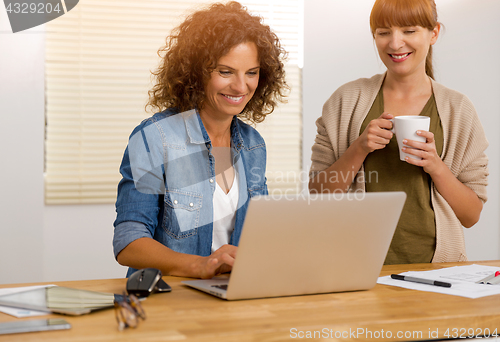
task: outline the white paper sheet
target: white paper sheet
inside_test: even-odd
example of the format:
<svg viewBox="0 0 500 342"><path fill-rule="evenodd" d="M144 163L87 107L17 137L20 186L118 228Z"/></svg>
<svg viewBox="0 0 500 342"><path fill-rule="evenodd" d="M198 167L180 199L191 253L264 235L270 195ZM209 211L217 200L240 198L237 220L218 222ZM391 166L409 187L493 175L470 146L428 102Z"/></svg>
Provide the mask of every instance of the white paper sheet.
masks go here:
<svg viewBox="0 0 500 342"><path fill-rule="evenodd" d="M447 288L438 286L418 283L393 279L389 276L379 277L377 283L381 284L394 286L423 291L440 293L465 297L470 298L478 298L493 295L500 294L500 285L478 284L476 282L500 270L500 267L480 265L473 264L473 265L451 267L427 271L413 271L401 273L403 275L451 283L451 288Z"/></svg>
<svg viewBox="0 0 500 342"><path fill-rule="evenodd" d="M29 310L4 306L0 306L0 312L8 314L18 318L27 317L46 315L49 313L39 311ZM55 285L42 285L40 286L32 286L26 287L8 288L0 289L0 296L12 294L25 291L39 288L43 288Z"/></svg>

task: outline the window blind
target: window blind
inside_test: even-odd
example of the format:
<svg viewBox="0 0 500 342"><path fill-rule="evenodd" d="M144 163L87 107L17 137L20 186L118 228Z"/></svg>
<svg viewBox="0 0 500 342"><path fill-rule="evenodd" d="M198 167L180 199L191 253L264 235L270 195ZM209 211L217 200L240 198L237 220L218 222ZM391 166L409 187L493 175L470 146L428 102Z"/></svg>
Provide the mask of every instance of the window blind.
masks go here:
<svg viewBox="0 0 500 342"><path fill-rule="evenodd" d="M46 29L46 123L45 200L47 204L112 203L116 200L117 185L121 177L118 170L130 133L144 118L153 114L145 112L148 91L151 87L150 71L158 67L159 59L156 52L164 43L166 35L194 9L206 5L206 1L130 0L84 0L65 15L48 23ZM286 68L288 82L292 88L287 104L282 105L261 124L256 127L265 138L268 148L267 176L269 189L299 189L297 177L283 177L283 175L299 174L301 169L301 131L300 28L297 24L302 1L241 1L251 12L258 13L277 33L290 55Z"/></svg>

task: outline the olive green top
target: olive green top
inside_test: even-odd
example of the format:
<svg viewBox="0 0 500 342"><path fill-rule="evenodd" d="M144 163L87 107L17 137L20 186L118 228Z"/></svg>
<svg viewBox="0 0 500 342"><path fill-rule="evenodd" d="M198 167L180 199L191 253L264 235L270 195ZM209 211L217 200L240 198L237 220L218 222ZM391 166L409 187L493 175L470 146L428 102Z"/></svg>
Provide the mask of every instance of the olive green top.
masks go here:
<svg viewBox="0 0 500 342"><path fill-rule="evenodd" d="M483 204L488 200L487 189L489 172L488 159L485 153L488 143L481 122L473 104L468 97L429 78L443 130L443 150L440 156L444 164L460 182L475 192ZM342 157L359 136L362 124L382 86L386 73L381 73L368 78L361 78L347 83L338 88L323 105L322 114L316 121L317 133L312 147L311 164L309 175L311 179L327 169ZM432 262L454 262L467 261L463 226L450 205L431 182L431 202L435 213L436 231L436 247ZM348 189L349 193L360 193L365 191L364 166L362 165Z"/></svg>
<svg viewBox="0 0 500 342"><path fill-rule="evenodd" d="M434 212L431 202L430 188L431 178L422 168L400 160L397 141L395 135L384 149L374 151L368 155L364 162L365 174L365 184L367 192L384 191L403 191L408 195L384 264L428 263L432 260L436 245L436 228ZM430 130L434 135L437 153L441 155L443 147L443 131L434 96L432 95L419 115L430 117ZM378 118L384 111L383 92L381 88L368 114L361 125L360 134L365 130L371 120Z"/></svg>

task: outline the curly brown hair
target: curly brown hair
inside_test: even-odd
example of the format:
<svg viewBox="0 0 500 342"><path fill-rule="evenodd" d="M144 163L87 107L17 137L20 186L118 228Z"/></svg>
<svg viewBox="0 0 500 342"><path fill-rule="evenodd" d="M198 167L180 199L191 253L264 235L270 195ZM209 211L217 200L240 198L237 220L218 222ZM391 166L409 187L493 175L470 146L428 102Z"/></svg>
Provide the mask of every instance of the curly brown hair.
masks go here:
<svg viewBox="0 0 500 342"><path fill-rule="evenodd" d="M270 27L263 24L261 17L249 14L246 8L236 1L232 1L225 4L216 3L205 9L194 12L166 38L166 45L159 49L158 54L163 60L156 71L152 72L155 80L155 85L149 92L149 101L146 107L161 111L170 108L176 108L181 112L195 108L202 109L206 97L205 87L217 65L218 60L229 52L232 47L247 42L253 42L257 47L260 65L258 86L253 96L244 109L238 116L243 119L255 123L262 122L274 109L278 102L284 102L285 93L289 88L285 80L285 72L283 62L287 55L275 33L271 31Z"/></svg>

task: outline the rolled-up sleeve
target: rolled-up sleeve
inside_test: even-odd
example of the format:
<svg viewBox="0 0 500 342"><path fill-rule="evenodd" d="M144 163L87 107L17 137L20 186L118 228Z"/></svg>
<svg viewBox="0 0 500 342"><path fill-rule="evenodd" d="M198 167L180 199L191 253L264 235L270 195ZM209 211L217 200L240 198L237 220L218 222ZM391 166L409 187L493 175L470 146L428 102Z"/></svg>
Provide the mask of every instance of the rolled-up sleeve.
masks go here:
<svg viewBox="0 0 500 342"><path fill-rule="evenodd" d="M120 168L122 178L118 186L118 192L116 204L117 215L114 224L115 229L113 243L115 258L120 251L133 241L142 237L153 237L158 224L158 217L163 199L163 193L165 184L163 179L163 158L161 138L154 136L154 126L143 123L136 128L129 139L129 144L125 151Z"/></svg>
<svg viewBox="0 0 500 342"><path fill-rule="evenodd" d="M147 237L152 237L149 230L147 229L145 225L139 222L130 221L126 221L119 224L115 227L113 241L113 248L115 259L122 250L132 242L140 238Z"/></svg>

